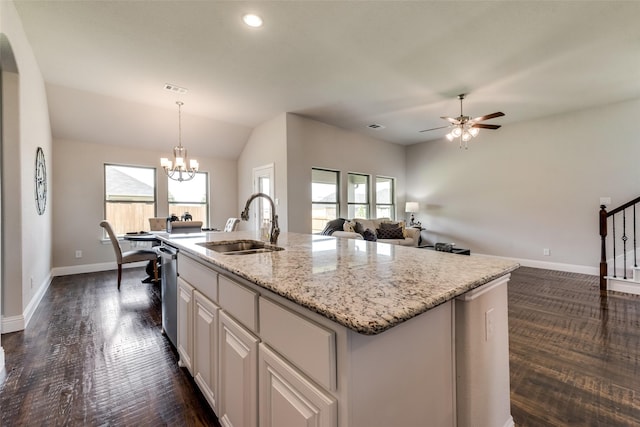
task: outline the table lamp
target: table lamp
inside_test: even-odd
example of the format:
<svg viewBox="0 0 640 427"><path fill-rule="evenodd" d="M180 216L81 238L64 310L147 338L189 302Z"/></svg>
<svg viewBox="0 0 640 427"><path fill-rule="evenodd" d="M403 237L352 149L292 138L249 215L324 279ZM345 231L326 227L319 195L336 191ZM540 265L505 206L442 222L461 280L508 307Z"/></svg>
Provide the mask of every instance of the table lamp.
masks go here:
<svg viewBox="0 0 640 427"><path fill-rule="evenodd" d="M421 224L420 223L415 221L415 218L414 213L419 211L419 203L417 202L406 202L405 208L405 212L407 213L411 213L409 226L421 226Z"/></svg>

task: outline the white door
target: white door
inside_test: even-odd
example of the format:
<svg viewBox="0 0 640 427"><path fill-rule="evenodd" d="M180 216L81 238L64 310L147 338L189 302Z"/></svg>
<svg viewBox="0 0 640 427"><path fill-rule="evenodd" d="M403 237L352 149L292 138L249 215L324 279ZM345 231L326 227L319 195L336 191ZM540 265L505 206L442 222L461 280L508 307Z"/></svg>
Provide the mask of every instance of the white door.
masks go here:
<svg viewBox="0 0 640 427"><path fill-rule="evenodd" d="M265 344L261 343L259 347L259 403L260 427L306 427L310 426L325 427L337 427L337 402L335 398L311 382L298 371L268 348Z"/></svg>
<svg viewBox="0 0 640 427"><path fill-rule="evenodd" d="M275 204L275 190L274 167L274 163L259 167L253 169L253 192L266 194L273 199ZM263 198L258 198L253 203L253 205L250 211L254 220L254 229L259 230L265 219L270 220L271 216L271 205Z"/></svg>
<svg viewBox="0 0 640 427"><path fill-rule="evenodd" d="M187 368L190 373L193 374L192 366L193 344L193 294L194 288L179 276L177 282L178 287L177 316L178 327L177 336L177 350L179 354L179 364Z"/></svg>
<svg viewBox="0 0 640 427"><path fill-rule="evenodd" d="M194 308L195 312L194 327L194 358L193 362L194 368L194 379L205 397L214 411L218 411L218 389L217 385L218 375L218 318L219 308L212 302L198 291L194 291Z"/></svg>
<svg viewBox="0 0 640 427"><path fill-rule="evenodd" d="M219 319L220 325L219 369L220 383L220 423L225 427L254 427L258 426L257 417L257 365L258 339L252 334L221 310Z"/></svg>

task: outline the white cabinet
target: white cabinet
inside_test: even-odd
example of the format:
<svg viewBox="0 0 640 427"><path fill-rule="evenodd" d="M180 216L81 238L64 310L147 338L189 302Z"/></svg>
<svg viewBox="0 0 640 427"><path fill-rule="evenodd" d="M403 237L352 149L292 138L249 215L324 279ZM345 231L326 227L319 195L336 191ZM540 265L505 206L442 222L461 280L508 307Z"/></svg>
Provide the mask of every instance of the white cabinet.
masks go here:
<svg viewBox="0 0 640 427"><path fill-rule="evenodd" d="M193 292L194 288L188 283L180 277L178 277L177 320L178 325L177 342L177 349L179 356L179 365L186 367L193 375L192 366L193 344Z"/></svg>
<svg viewBox="0 0 640 427"><path fill-rule="evenodd" d="M310 426L323 427L337 427L337 402L335 398L314 384L262 342L259 346L259 414L261 427L306 427Z"/></svg>
<svg viewBox="0 0 640 427"><path fill-rule="evenodd" d="M222 310L220 314L219 360L220 392L220 410L218 414L221 424L225 427L257 427L257 356L259 339L229 316Z"/></svg>
<svg viewBox="0 0 640 427"><path fill-rule="evenodd" d="M200 389L214 411L218 411L218 389L217 385L218 375L218 325L219 307L212 302L202 294L196 290L194 293L194 330L193 341L194 355L193 366L194 379Z"/></svg>

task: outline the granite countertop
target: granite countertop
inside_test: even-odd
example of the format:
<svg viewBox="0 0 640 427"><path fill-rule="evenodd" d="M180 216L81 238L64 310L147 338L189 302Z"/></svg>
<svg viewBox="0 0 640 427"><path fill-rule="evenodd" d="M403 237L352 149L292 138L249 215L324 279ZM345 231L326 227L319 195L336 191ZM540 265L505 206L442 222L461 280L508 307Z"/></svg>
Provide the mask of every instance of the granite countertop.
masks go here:
<svg viewBox="0 0 640 427"><path fill-rule="evenodd" d="M510 272L520 266L515 262L492 257L456 255L422 249L327 236L292 233L281 233L277 244L286 250L245 255L225 255L196 244L208 241L229 241L241 239L259 240L256 232L244 232L220 233L211 232L203 235L159 236L162 240L199 259L228 271L326 317L361 334L372 335L380 333L398 324Z"/></svg>

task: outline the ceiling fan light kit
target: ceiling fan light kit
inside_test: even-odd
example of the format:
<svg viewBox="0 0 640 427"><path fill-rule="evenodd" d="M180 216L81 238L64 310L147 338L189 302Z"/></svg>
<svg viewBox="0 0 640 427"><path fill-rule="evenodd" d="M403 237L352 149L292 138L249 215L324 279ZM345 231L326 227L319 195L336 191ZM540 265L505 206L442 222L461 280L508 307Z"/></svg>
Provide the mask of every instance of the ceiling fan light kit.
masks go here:
<svg viewBox="0 0 640 427"><path fill-rule="evenodd" d="M452 141L457 138L459 139L459 148L462 148L464 143L464 148L468 150L468 141L477 136L480 128L494 130L500 128L502 125L482 124L479 122L506 115L502 112L498 112L474 118L463 115L463 111L462 102L466 95L461 93L458 97L460 101L460 116L455 118L447 117L440 117L443 119L451 123L447 126L438 127L419 131L424 132L440 129L451 128L450 132L446 135L447 141Z"/></svg>

